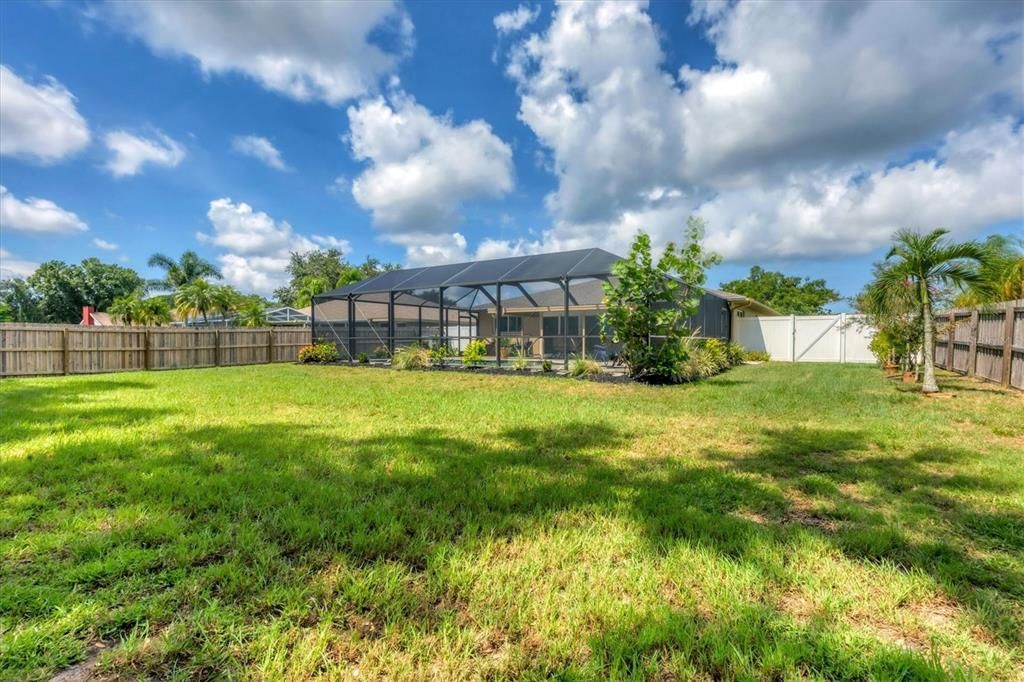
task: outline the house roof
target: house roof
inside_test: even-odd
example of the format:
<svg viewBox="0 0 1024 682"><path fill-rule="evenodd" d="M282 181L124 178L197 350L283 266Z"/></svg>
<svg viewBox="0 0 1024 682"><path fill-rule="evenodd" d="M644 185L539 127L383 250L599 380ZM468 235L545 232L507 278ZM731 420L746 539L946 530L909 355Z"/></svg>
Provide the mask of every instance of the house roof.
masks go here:
<svg viewBox="0 0 1024 682"><path fill-rule="evenodd" d="M368 294L384 294L392 292L410 292L417 290L462 287L470 288L496 284L521 284L533 282L556 281L566 278L580 279L610 276L613 265L622 258L598 247L564 252L541 254L414 268L385 272L372 278L331 290L315 296L314 300L324 301ZM741 295L703 287L706 292L729 302L732 307L743 307L762 315L779 315L772 308ZM562 295L559 290L530 294L534 301L530 306L559 305ZM603 296L600 282L592 282L592 289L598 303ZM508 306L519 305L522 301L514 298L505 300ZM416 300L421 303L428 302L431 296ZM406 298L417 298L407 293Z"/></svg>
<svg viewBox="0 0 1024 682"><path fill-rule="evenodd" d="M735 293L713 289L705 287L705 291L713 294L728 301L733 309L740 308L750 309L751 311L763 316L778 316L782 314L770 307L754 299Z"/></svg>
<svg viewBox="0 0 1024 682"><path fill-rule="evenodd" d="M350 294L355 295L447 287L473 287L501 283L526 282L605 276L611 274L611 267L622 258L602 249L594 248L556 253L551 253L415 268L386 272L370 279L326 292L315 297L321 299L346 297Z"/></svg>

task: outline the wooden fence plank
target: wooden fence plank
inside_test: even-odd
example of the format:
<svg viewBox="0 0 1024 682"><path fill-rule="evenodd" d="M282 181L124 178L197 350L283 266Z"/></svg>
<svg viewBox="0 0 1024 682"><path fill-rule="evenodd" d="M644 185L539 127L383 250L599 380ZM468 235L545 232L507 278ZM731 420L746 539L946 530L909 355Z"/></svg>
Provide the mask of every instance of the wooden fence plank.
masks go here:
<svg viewBox="0 0 1024 682"><path fill-rule="evenodd" d="M1002 375L1000 383L1005 386L1009 386L1012 366L1015 316L1015 307L1013 303L1006 303L1004 309L1004 322L1002 360Z"/></svg>

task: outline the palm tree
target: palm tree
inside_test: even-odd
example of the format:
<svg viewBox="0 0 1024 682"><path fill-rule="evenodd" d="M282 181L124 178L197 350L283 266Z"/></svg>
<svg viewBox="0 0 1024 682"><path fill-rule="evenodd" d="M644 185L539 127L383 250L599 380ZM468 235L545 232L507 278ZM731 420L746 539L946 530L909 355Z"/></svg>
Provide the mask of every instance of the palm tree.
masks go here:
<svg viewBox="0 0 1024 682"><path fill-rule="evenodd" d="M1024 299L1024 239L999 235L991 235L986 240L983 245L988 252L988 260L979 270L983 281L981 285L971 286L954 300L956 307L971 307L1004 301Z"/></svg>
<svg viewBox="0 0 1024 682"><path fill-rule="evenodd" d="M248 327L266 327L268 323L265 306L262 300L255 296L245 300L238 309L238 314L236 321L239 326Z"/></svg>
<svg viewBox="0 0 1024 682"><path fill-rule="evenodd" d="M208 322L207 313L215 308L216 300L215 287L203 279L198 279L192 282L179 287L175 296L175 306L177 312L187 324L189 316L201 316L205 324Z"/></svg>
<svg viewBox="0 0 1024 682"><path fill-rule="evenodd" d="M140 297L137 291L133 293L121 296L114 299L109 307L107 312L114 318L119 320L124 325L131 326L138 321L137 316L139 309Z"/></svg>
<svg viewBox="0 0 1024 682"><path fill-rule="evenodd" d="M311 305L313 297L330 289L330 284L325 278L313 276L304 278L295 298L295 307L301 308Z"/></svg>
<svg viewBox="0 0 1024 682"><path fill-rule="evenodd" d="M220 313L223 319L226 320L227 316L236 309L242 298L241 294L233 287L229 285L211 285L212 293L213 309Z"/></svg>
<svg viewBox="0 0 1024 682"><path fill-rule="evenodd" d="M926 234L904 229L894 234L894 244L886 256L877 278L874 296L883 302L887 298L894 300L905 298L908 293L915 298L921 314L923 329L924 374L922 392L933 393L939 390L935 379L933 345L934 323L932 313L932 304L935 294L940 287L956 286L962 288L983 282L978 269L988 262L988 251L976 242L954 243L945 238L948 230L938 229Z"/></svg>
<svg viewBox="0 0 1024 682"><path fill-rule="evenodd" d="M222 274L213 264L200 257L196 252L187 249L177 261L166 255L159 253L152 255L148 262L149 266L163 269L165 273L164 278L149 280L148 285L153 288L167 290L175 290L184 285L206 278L222 279Z"/></svg>
<svg viewBox="0 0 1024 682"><path fill-rule="evenodd" d="M171 321L171 316L169 303L167 297L161 296L157 296L141 300L136 315L136 320L140 325L149 326L159 326L167 324Z"/></svg>

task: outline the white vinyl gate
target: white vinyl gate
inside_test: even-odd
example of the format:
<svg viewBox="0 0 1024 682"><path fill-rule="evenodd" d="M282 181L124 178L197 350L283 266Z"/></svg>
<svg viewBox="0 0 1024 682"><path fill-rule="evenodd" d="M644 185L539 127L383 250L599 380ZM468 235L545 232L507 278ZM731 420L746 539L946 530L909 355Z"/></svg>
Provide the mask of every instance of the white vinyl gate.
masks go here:
<svg viewBox="0 0 1024 682"><path fill-rule="evenodd" d="M868 346L875 330L865 325L863 317L858 315L839 314L833 315L763 317L734 317L733 339L749 351L768 351L772 360L810 362L871 363L876 361Z"/></svg>

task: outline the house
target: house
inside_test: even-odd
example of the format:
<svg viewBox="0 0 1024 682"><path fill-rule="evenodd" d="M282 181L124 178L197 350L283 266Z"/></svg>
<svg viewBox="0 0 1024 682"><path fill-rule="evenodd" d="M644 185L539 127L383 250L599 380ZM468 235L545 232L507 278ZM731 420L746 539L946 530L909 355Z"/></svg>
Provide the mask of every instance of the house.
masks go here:
<svg viewBox="0 0 1024 682"><path fill-rule="evenodd" d="M431 345L445 343L460 351L472 339L486 339L490 356L497 360L519 351L530 357L567 360L575 352L604 360L617 350L600 339L599 317L603 311L603 282L613 279L612 266L622 258L599 248L580 250L415 268L393 271L317 295L312 303L313 340L335 342L342 356L353 360L361 354L387 358L395 348L412 343ZM733 315L776 315L775 311L748 298L705 288L697 311L686 323L703 336L730 340Z"/></svg>

